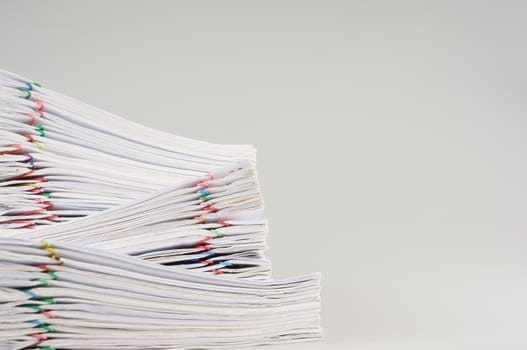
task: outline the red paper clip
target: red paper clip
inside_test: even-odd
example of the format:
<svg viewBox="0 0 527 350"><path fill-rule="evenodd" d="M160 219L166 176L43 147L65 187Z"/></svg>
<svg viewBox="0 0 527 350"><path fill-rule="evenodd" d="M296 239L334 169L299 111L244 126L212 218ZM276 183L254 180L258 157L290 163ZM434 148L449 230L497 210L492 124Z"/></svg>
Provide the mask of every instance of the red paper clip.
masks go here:
<svg viewBox="0 0 527 350"><path fill-rule="evenodd" d="M47 340L49 338L44 334L36 333L37 334L32 334L28 335L31 336L41 341Z"/></svg>
<svg viewBox="0 0 527 350"><path fill-rule="evenodd" d="M41 208L37 209L25 212L16 215L21 216L26 216L38 213L46 212L48 210L45 208Z"/></svg>
<svg viewBox="0 0 527 350"><path fill-rule="evenodd" d="M215 237L209 236L207 237L206 237L197 242L197 244L196 244L198 247L202 245L209 240L213 239Z"/></svg>
<svg viewBox="0 0 527 350"><path fill-rule="evenodd" d="M13 144L6 147L14 147L15 149L14 151L10 151L0 152L0 155L5 154L14 154L23 152L23 149L21 145L17 144Z"/></svg>
<svg viewBox="0 0 527 350"><path fill-rule="evenodd" d="M36 110L39 112L43 112L45 108L45 106L43 102L39 100L32 100L40 107Z"/></svg>
<svg viewBox="0 0 527 350"><path fill-rule="evenodd" d="M45 312L41 312L49 318L56 318L56 316L53 312L49 311L43 311Z"/></svg>
<svg viewBox="0 0 527 350"><path fill-rule="evenodd" d="M31 174L35 172L35 169L30 169L29 171L16 177L15 178L15 179L19 179L30 176Z"/></svg>
<svg viewBox="0 0 527 350"><path fill-rule="evenodd" d="M47 265L46 265L40 264L42 265L38 265L36 266L45 272L50 272L51 270L49 266Z"/></svg>

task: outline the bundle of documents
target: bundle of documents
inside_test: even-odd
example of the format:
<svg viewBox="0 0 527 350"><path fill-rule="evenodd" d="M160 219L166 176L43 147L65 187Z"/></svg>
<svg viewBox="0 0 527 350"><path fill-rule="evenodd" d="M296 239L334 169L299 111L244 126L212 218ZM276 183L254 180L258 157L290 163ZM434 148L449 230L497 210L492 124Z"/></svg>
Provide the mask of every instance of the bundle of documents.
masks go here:
<svg viewBox="0 0 527 350"><path fill-rule="evenodd" d="M21 237L37 239L41 238L44 231L46 239L55 239L64 242L84 243L125 253L164 264L181 265L187 268L220 273L234 273L244 277L267 277L270 271L269 263L264 256L267 222L261 219L261 197L256 185L254 169L247 164L239 164L214 173L214 180L208 180L206 188L194 185L205 180L201 178L159 191L105 211L41 229L18 229L4 230L2 237ZM205 207L204 201L210 205Z"/></svg>
<svg viewBox="0 0 527 350"><path fill-rule="evenodd" d="M6 199L1 208L1 228L31 227L88 215L122 203L167 186L198 177L244 159L254 163L256 150L251 146L224 146L183 138L142 126L62 95L13 75L0 72L0 141L2 193Z"/></svg>
<svg viewBox="0 0 527 350"><path fill-rule="evenodd" d="M0 239L2 253L0 257L0 297L3 302L0 306L0 314L4 321L0 330L0 346L4 349L21 349L37 347L41 349L169 349L228 348L235 346L317 339L321 335L318 323L319 305L319 275L311 275L276 281L267 280L255 281L203 274L199 272L172 268L145 261L127 255L63 243L37 242L19 239Z"/></svg>
<svg viewBox="0 0 527 350"><path fill-rule="evenodd" d="M319 275L313 275L277 281L270 278L270 263L265 257L268 223L263 217L263 203L255 167L255 149L251 146L213 144L181 137L142 126L63 95L9 72L0 71L0 322L0 349L180 349L213 348L319 339L321 335L319 324Z"/></svg>

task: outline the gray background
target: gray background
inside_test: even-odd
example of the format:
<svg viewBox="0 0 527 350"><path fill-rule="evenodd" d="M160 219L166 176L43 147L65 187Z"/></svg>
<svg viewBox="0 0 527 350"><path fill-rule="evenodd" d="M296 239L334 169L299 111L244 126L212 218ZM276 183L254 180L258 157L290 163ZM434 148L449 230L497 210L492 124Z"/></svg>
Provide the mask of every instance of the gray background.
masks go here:
<svg viewBox="0 0 527 350"><path fill-rule="evenodd" d="M323 323L326 341L268 349L518 349L526 347L527 300L526 207L527 56L525 2L489 1L418 2L382 1L209 1L187 2L133 1L2 1L0 7L1 67L31 78L59 91L144 124L185 136L220 143L251 143L258 147L260 176L271 226L269 254L277 277L316 271L323 272Z"/></svg>

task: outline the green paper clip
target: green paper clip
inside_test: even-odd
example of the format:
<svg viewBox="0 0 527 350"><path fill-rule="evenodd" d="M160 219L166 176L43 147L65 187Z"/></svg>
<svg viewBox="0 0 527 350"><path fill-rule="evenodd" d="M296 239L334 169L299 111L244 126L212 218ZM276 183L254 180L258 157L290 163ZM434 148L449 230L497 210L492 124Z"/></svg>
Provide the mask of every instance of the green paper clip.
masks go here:
<svg viewBox="0 0 527 350"><path fill-rule="evenodd" d="M57 303L55 299L53 298L42 298L44 299L40 299L40 301L50 304L55 304Z"/></svg>
<svg viewBox="0 0 527 350"><path fill-rule="evenodd" d="M26 94L25 99L30 99L32 95L29 89L27 88L19 88L19 90L25 92Z"/></svg>
<svg viewBox="0 0 527 350"><path fill-rule="evenodd" d="M42 137L45 137L46 135L45 130L43 125L35 125L36 129Z"/></svg>
<svg viewBox="0 0 527 350"><path fill-rule="evenodd" d="M36 280L42 283L42 285L46 287L50 287L51 285L51 284L50 280L43 278L37 278Z"/></svg>
<svg viewBox="0 0 527 350"><path fill-rule="evenodd" d="M51 276L53 280L58 280L59 278L57 274L55 272L51 271L46 273Z"/></svg>
<svg viewBox="0 0 527 350"><path fill-rule="evenodd" d="M31 308L40 312L43 312L44 310L41 306L37 305L29 305L25 306Z"/></svg>
<svg viewBox="0 0 527 350"><path fill-rule="evenodd" d="M221 238L225 236L220 232L215 229L210 229L209 231L215 234L216 236L216 238Z"/></svg>
<svg viewBox="0 0 527 350"><path fill-rule="evenodd" d="M44 329L48 332L54 332L57 330L51 326L46 324L43 324L39 326L40 328Z"/></svg>

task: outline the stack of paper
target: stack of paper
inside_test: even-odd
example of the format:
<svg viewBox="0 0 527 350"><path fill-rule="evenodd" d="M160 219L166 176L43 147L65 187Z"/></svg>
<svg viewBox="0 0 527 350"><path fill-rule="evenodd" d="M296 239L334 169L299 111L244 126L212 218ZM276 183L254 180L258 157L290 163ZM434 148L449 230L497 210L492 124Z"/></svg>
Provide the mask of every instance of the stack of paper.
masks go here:
<svg viewBox="0 0 527 350"><path fill-rule="evenodd" d="M171 349L226 348L242 345L254 345L318 339L320 335L319 320L319 275L311 275L276 281L267 280L257 281L234 279L175 268L170 268L124 255L63 243L35 242L18 239L0 239L0 266L2 270L0 277L0 314L4 321L0 330L0 348L9 350L30 348L51 349Z"/></svg>
<svg viewBox="0 0 527 350"><path fill-rule="evenodd" d="M216 171L224 166L237 164L241 158L254 163L256 150L251 146L229 146L213 144L181 137L147 128L57 93L9 73L0 71L0 141L2 194L5 199L0 210L0 224L3 229L29 227L63 221L100 211L136 198L141 195Z"/></svg>
<svg viewBox="0 0 527 350"><path fill-rule="evenodd" d="M270 276L270 262L265 258L267 222L262 216L263 202L255 168L255 149L250 146L224 146L185 138L144 127L55 92L9 72L0 72L0 314L0 349L182 349L211 348L317 339L321 337L319 325L319 275L311 275L275 282Z"/></svg>
<svg viewBox="0 0 527 350"><path fill-rule="evenodd" d="M21 231L13 229L4 231L3 237L21 237L37 239L43 237L68 242L82 243L118 251L163 264L181 265L187 268L220 273L236 274L240 277L268 277L271 266L264 256L267 222L261 218L261 197L256 185L254 169L243 162L235 166L227 168L221 173L214 173L215 180L208 180L208 188L194 185L204 180L200 178L168 189L164 189L126 204L111 208L100 213L41 229ZM204 201L214 204L213 210L203 205Z"/></svg>

